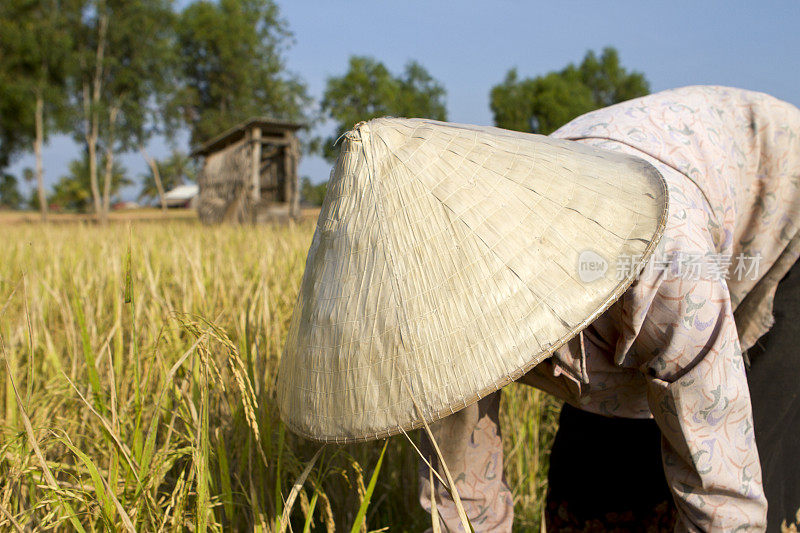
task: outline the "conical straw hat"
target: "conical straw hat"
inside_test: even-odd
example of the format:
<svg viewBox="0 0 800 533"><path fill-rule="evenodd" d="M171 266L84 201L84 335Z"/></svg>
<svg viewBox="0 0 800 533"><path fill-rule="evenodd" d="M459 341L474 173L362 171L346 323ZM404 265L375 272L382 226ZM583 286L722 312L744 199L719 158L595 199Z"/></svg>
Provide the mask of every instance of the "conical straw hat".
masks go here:
<svg viewBox="0 0 800 533"><path fill-rule="evenodd" d="M345 136L314 234L279 370L278 399L282 420L296 433L316 440L346 442L383 438L454 413L521 376L576 334L614 302L630 284L640 268L622 268L650 255L663 231L668 200L665 184L657 170L641 159L542 136L427 120L383 118L360 124Z"/></svg>

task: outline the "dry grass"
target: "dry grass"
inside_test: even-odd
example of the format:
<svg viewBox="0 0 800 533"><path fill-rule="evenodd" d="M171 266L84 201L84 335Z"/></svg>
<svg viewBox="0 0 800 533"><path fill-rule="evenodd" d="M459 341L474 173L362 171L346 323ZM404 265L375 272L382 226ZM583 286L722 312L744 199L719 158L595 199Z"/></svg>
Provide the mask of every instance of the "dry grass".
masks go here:
<svg viewBox="0 0 800 533"><path fill-rule="evenodd" d="M197 221L197 211L193 209L176 208L165 211L155 207L141 207L143 208L117 210L109 212L109 223L141 222L188 221ZM0 210L0 225L39 224L42 216L36 211ZM63 212L50 212L47 217L50 224L79 223L93 223L97 218L92 214L86 214ZM319 213L319 207L309 206L302 206L300 212L301 218L305 220L316 220Z"/></svg>
<svg viewBox="0 0 800 533"><path fill-rule="evenodd" d="M0 349L7 364L0 391L3 419L0 452L0 530L38 528L157 531L280 530L282 514L290 518L292 531L374 530L389 526L391 531L421 531L431 524L417 503L417 458L404 438L391 438L383 456L381 443L319 449L317 444L295 437L278 421L274 396L277 363L301 277L314 223L258 227L204 227L190 221L116 223L104 228L81 223L43 226L27 223L4 227L4 257L0 267ZM526 387L510 387L502 411L506 450L506 468L517 506L518 529L538 528L547 454L554 429L556 408L550 400ZM379 475L372 476L381 456L383 460Z"/></svg>
<svg viewBox="0 0 800 533"><path fill-rule="evenodd" d="M186 209L171 209L165 212L158 208L142 208L138 209L120 210L109 212L109 222L181 220L190 221L197 220L196 210ZM36 211L26 211L0 210L0 224L7 225L30 224L39 224L42 216ZM72 223L92 223L96 217L91 214L86 214L62 212L49 212L48 217L49 222L53 224Z"/></svg>

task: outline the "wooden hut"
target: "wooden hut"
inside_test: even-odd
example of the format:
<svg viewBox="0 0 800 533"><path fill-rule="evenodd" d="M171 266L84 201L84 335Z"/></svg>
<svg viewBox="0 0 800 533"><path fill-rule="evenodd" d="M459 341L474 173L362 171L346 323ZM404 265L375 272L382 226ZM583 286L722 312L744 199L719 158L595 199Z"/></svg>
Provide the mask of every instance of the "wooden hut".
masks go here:
<svg viewBox="0 0 800 533"><path fill-rule="evenodd" d="M299 142L295 133L305 125L260 117L248 120L206 142L192 152L193 156L203 158L202 168L198 177L199 197L197 202L198 216L202 222L210 224L222 222L258 222L281 217L297 217L299 213L299 193L297 169L300 153Z"/></svg>

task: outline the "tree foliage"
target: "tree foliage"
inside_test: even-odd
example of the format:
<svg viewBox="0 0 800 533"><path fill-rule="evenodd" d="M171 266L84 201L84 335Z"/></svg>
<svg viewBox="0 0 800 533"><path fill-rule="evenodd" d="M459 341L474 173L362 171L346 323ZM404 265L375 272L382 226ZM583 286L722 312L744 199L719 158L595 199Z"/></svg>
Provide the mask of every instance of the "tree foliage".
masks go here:
<svg viewBox="0 0 800 533"><path fill-rule="evenodd" d="M18 187L18 182L15 176L5 173L0 175L0 208L13 209L17 209L21 206L23 199Z"/></svg>
<svg viewBox="0 0 800 533"><path fill-rule="evenodd" d="M0 5L0 64L3 86L7 90L18 90L22 92L27 119L16 123L16 135L29 141L34 137L34 116L35 97L40 94L44 99L50 126L64 126L66 115L66 84L70 68L72 39L69 29L69 22L81 7L77 0L4 0Z"/></svg>
<svg viewBox="0 0 800 533"><path fill-rule="evenodd" d="M295 76L287 72L283 52L291 35L273 0L201 0L188 5L181 14L177 35L183 85L175 99L191 132L191 143L198 144L251 117L265 115L281 119L302 120L309 101L305 85Z"/></svg>
<svg viewBox="0 0 800 533"><path fill-rule="evenodd" d="M321 103L321 111L336 124L335 134L324 141L323 155L329 160L335 159L336 153L333 146L336 140L358 122L382 116L416 117L446 120L445 89L419 63L412 61L407 64L402 74L395 76L381 62L368 57L354 56L349 59L348 71L342 76L329 78Z"/></svg>
<svg viewBox="0 0 800 533"><path fill-rule="evenodd" d="M48 200L50 204L66 210L82 212L89 212L92 208L92 198L89 183L89 158L85 156L81 159L73 160L69 165L69 173L63 176L54 184L52 193ZM110 195L115 196L121 188L132 183L126 175L125 169L116 161L113 165L111 174ZM105 158L99 162L105 165Z"/></svg>
<svg viewBox="0 0 800 533"><path fill-rule="evenodd" d="M302 201L315 206L321 206L327 191L327 182L313 185L308 177L303 177L301 180L300 193Z"/></svg>
<svg viewBox="0 0 800 533"><path fill-rule="evenodd" d="M80 13L81 5L80 0L5 0L0 6L0 82L0 170L8 163L14 154L33 148L36 158L35 178L43 216L46 220L45 191L43 177L42 149L51 131L65 129L68 114L66 87L72 59L71 53L73 37L69 30L70 23Z"/></svg>
<svg viewBox="0 0 800 533"><path fill-rule="evenodd" d="M502 83L493 87L490 94L490 105L496 126L508 129L545 134L551 133L574 118L589 111L648 94L649 84L643 74L635 71L629 72L621 66L618 53L614 48L607 47L599 57L590 50L578 66L571 64L559 71L532 78L520 79L516 69L511 69Z"/></svg>
<svg viewBox="0 0 800 533"><path fill-rule="evenodd" d="M78 67L75 75L73 99L76 121L74 130L76 138L85 141L89 159L89 183L95 212L104 220L109 209L115 156L119 153L129 150L146 139L152 115L147 112L153 102L175 82L172 73L174 45L173 11L170 0L86 0L82 15L72 26L76 39L75 56ZM104 159L102 191L98 179L100 158Z"/></svg>
<svg viewBox="0 0 800 533"><path fill-rule="evenodd" d="M101 116L101 137L104 144L118 143L118 151L131 150L142 136L148 121L154 117L149 111L154 99L171 90L175 83L174 70L176 63L174 52L174 14L171 7L171 0L87 0L82 18L73 29L76 33L76 55L79 66L75 79L73 100L77 106L77 117L82 119L85 111L98 111ZM91 109L84 109L84 89L98 90L99 101L89 103ZM78 128L75 136L83 141L85 132ZM104 48L102 54L97 54L100 46ZM112 111L116 111L116 117L111 117ZM96 81L100 86L94 87Z"/></svg>
<svg viewBox="0 0 800 533"><path fill-rule="evenodd" d="M0 83L0 172L12 162L14 157L26 149L31 141L23 133L32 128L33 116L27 112L26 94L23 90L10 84ZM6 80L11 78L2 64L2 57L0 57L0 79Z"/></svg>

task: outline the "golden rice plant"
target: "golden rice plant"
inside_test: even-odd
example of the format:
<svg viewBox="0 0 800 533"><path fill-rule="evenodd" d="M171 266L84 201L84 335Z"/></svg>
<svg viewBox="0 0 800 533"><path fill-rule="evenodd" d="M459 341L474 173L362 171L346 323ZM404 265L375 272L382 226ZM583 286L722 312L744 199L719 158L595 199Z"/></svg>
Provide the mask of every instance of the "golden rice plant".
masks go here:
<svg viewBox="0 0 800 533"><path fill-rule="evenodd" d="M191 221L140 222L102 227L80 224L3 226L4 257L0 265L0 354L3 358L0 392L0 530L225 531L368 531L389 527L391 531L422 531L432 522L417 504L417 458L412 447L402 436L376 443L324 447L292 435L279 421L275 401L275 381L282 345L299 286L314 223L251 227L205 227ZM555 423L556 405L545 396L524 387L509 387L502 410L508 478L514 494L520 531L538 526L549 445Z"/></svg>

